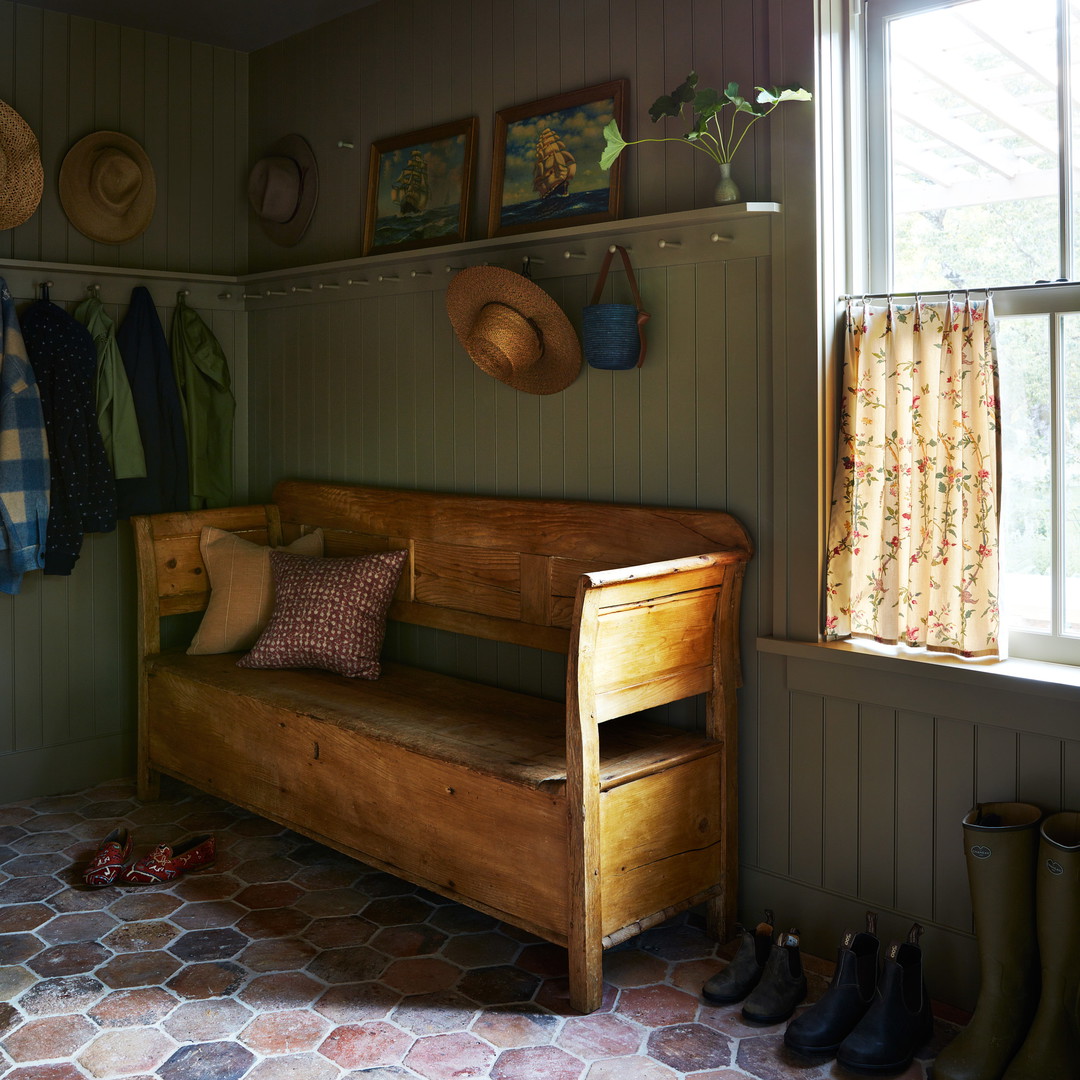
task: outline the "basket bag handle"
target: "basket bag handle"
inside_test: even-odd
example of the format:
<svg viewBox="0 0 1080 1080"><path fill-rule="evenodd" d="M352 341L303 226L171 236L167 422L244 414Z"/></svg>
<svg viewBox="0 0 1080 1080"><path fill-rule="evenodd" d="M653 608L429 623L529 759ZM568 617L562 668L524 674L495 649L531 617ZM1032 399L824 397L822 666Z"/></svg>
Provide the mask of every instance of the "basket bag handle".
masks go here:
<svg viewBox="0 0 1080 1080"><path fill-rule="evenodd" d="M618 251L622 259L638 312L637 324L640 346L637 367L641 367L645 358L647 346L645 331L645 325L652 316L643 310L642 303L635 276L626 249L620 245L610 245L604 258L591 301L592 306L598 304L608 273L613 254Z"/></svg>

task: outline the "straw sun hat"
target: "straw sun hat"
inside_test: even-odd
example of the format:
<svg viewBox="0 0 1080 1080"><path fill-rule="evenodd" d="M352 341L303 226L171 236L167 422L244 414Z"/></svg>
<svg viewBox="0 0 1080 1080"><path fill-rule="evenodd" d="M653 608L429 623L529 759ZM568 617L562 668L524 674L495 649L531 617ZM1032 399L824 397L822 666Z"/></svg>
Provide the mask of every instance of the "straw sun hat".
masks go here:
<svg viewBox="0 0 1080 1080"><path fill-rule="evenodd" d="M43 171L38 140L27 122L6 102L0 101L0 230L10 229L25 222L38 207L43 192Z"/></svg>
<svg viewBox="0 0 1080 1080"><path fill-rule="evenodd" d="M114 131L98 131L82 138L68 151L61 166L59 178L60 197L65 214L77 229L92 240L119 245L138 237L150 225L156 201L156 185L153 167L147 154L133 138Z"/></svg>
<svg viewBox="0 0 1080 1080"><path fill-rule="evenodd" d="M567 317L547 292L521 274L496 266L477 266L461 270L448 286L446 297L447 312L456 335L470 357L479 368L515 389L536 394L552 394L567 388L580 372L582 357L579 340Z"/></svg>

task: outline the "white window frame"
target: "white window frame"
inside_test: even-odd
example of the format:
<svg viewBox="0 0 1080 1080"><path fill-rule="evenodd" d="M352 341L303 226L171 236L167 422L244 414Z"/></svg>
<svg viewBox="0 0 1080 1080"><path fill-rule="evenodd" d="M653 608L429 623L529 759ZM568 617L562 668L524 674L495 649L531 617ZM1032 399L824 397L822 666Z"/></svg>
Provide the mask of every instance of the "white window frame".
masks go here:
<svg viewBox="0 0 1080 1080"><path fill-rule="evenodd" d="M861 19L855 19L853 53L861 61L852 65L854 100L862 99L861 109L855 111L862 123L854 129L863 136L856 158L863 168L852 170L857 184L861 180L866 212L863 251L852 250L850 264L863 279L851 282L849 292L889 293L890 288L892 210L888 180L890 173L888 129L889 106L886 74L888 25L891 20L929 10L959 6L971 0L861 0ZM1051 507L1052 532L1053 626L1051 634L1005 631L1005 612L1002 618L1003 638L1009 655L1080 666L1080 638L1063 635L1065 500L1061 489L1064 466L1062 378L1060 361L1061 315L1080 313L1080 283L1045 285L1019 285L990 282L981 283L992 290L996 318L1042 314L1050 320L1051 366L1051 455L1053 459ZM1072 108L1068 80L1060 79L1059 124L1061 137L1060 206L1067 208L1074 202L1071 151ZM1072 223L1073 213L1061 213L1060 244L1060 277L1071 279L1074 275ZM1057 59L1060 71L1068 71L1068 42L1062 40ZM1059 0L1059 31L1068 0ZM940 298L946 294L926 291L924 298Z"/></svg>

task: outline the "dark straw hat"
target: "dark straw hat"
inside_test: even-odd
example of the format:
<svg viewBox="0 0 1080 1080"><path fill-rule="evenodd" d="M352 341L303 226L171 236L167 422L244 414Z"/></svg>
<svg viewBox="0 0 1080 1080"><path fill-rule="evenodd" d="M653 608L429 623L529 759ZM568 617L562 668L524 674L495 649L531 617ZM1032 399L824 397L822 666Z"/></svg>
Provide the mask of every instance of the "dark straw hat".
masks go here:
<svg viewBox="0 0 1080 1080"><path fill-rule="evenodd" d="M446 298L447 311L456 335L470 357L479 368L517 390L541 395L559 392L569 386L579 374L582 360L580 342L566 315L549 294L532 281L513 271L494 266L477 266L460 271L448 286Z"/></svg>
<svg viewBox="0 0 1080 1080"><path fill-rule="evenodd" d="M292 134L279 139L252 168L248 183L249 200L266 235L281 245L292 246L299 242L311 221L317 201L319 184L317 163L311 147L302 136Z"/></svg>

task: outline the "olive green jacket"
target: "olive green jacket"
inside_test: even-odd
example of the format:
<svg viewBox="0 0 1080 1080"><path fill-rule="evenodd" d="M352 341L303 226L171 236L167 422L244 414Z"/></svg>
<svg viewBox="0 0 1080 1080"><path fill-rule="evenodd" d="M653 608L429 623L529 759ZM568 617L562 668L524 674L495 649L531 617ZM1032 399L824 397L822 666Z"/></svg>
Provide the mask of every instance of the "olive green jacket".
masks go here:
<svg viewBox="0 0 1080 1080"><path fill-rule="evenodd" d="M115 323L106 313L100 299L91 297L81 303L74 312L75 319L87 327L95 343L98 360L96 383L96 414L107 457L116 479L146 477L146 469L143 445L130 384L115 337Z"/></svg>
<svg viewBox="0 0 1080 1080"><path fill-rule="evenodd" d="M233 457L233 422L235 406L227 360L218 340L197 312L188 307L184 297L179 295L170 328L170 345L173 367L180 396L188 447L189 489L192 509L226 506L232 503Z"/></svg>

